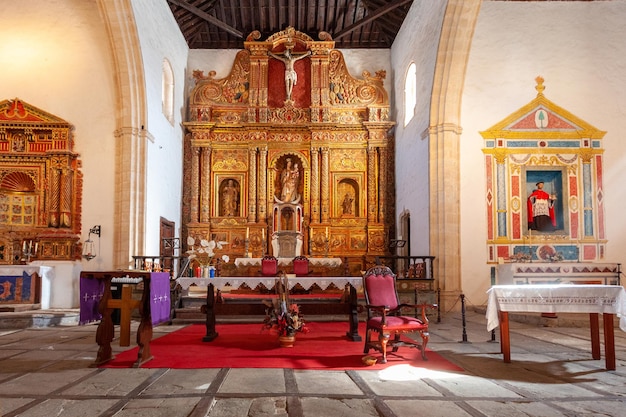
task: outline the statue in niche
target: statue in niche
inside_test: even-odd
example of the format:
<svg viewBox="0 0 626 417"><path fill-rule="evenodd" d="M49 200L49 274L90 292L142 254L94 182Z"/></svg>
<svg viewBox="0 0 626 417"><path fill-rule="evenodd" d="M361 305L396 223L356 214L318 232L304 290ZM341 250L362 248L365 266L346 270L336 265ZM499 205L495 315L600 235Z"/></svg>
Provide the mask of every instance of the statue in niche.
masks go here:
<svg viewBox="0 0 626 417"><path fill-rule="evenodd" d="M234 180L229 179L226 185L222 191L222 215L228 217L236 216L238 212L239 195L239 191L236 185Z"/></svg>
<svg viewBox="0 0 626 417"><path fill-rule="evenodd" d="M292 54L291 50L293 47L293 45L288 45L283 54L279 55L275 54L268 50L268 54L272 57L283 62L285 66L285 75L286 97L286 101L291 101L291 98L293 87L297 82L297 73L294 67L295 62L308 56L311 54L311 50L301 54Z"/></svg>
<svg viewBox="0 0 626 417"><path fill-rule="evenodd" d="M280 201L284 203L297 203L301 197L298 193L298 188L300 175L298 165L298 163L293 164L291 158L287 158L285 167L281 173L281 194Z"/></svg>
<svg viewBox="0 0 626 417"><path fill-rule="evenodd" d="M347 192L344 197L343 201L342 202L342 210L344 215L352 215L353 213L353 206L354 198L352 194L353 193Z"/></svg>

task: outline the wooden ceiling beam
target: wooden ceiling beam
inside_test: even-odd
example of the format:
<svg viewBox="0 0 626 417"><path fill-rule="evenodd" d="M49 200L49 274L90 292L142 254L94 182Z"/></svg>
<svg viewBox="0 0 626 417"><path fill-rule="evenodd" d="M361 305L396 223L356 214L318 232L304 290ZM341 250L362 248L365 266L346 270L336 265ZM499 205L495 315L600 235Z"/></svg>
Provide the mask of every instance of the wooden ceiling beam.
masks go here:
<svg viewBox="0 0 626 417"><path fill-rule="evenodd" d="M209 23L219 27L223 29L229 33L239 38L243 38L244 37L242 32L219 20L210 15L203 11L191 5L184 1L178 0L166 0L170 3L176 5L185 9L199 17L205 20Z"/></svg>
<svg viewBox="0 0 626 417"><path fill-rule="evenodd" d="M413 1L414 0L395 0L387 5L375 10L364 18L345 28L341 31L333 35L333 39L336 40L349 34L362 26L375 20L381 16L394 10L395 9Z"/></svg>

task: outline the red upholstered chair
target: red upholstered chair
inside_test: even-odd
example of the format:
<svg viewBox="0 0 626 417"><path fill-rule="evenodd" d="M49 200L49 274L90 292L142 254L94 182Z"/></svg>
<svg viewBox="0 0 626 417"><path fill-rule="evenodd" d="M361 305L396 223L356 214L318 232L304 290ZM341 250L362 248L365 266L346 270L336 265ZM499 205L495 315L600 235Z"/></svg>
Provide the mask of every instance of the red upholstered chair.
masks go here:
<svg viewBox="0 0 626 417"><path fill-rule="evenodd" d="M303 276L307 276L313 272L309 270L309 259L305 256L298 256L293 259L293 273L297 276L301 277Z"/></svg>
<svg viewBox="0 0 626 417"><path fill-rule="evenodd" d="M426 308L438 308L433 304L412 305L399 303L395 282L395 274L387 266L376 266L371 268L364 274L363 279L367 316L364 354L368 353L370 349L374 349L382 353L382 363L387 363L387 348L390 344L394 353L403 345L420 349L423 360L427 360L426 353L426 346L429 339L428 324L426 313ZM415 341L401 341L401 334L410 332L418 332L422 340L421 344ZM416 308L421 310L421 319L402 315L401 310L405 308Z"/></svg>
<svg viewBox="0 0 626 417"><path fill-rule="evenodd" d="M271 255L265 255L261 261L261 275L266 276L277 276L278 272L278 259Z"/></svg>

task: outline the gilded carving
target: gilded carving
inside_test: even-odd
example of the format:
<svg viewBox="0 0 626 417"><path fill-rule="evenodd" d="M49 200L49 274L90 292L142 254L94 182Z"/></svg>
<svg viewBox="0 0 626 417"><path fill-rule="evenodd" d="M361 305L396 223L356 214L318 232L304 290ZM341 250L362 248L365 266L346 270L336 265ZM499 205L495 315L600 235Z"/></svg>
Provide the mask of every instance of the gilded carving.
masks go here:
<svg viewBox="0 0 626 417"><path fill-rule="evenodd" d="M333 151L331 162L331 169L334 171L364 171L366 168L367 155L365 149L345 149L341 150Z"/></svg>
<svg viewBox="0 0 626 417"><path fill-rule="evenodd" d="M212 169L215 171L244 171L248 168L247 159L247 151L244 149L216 149L213 158L213 165Z"/></svg>

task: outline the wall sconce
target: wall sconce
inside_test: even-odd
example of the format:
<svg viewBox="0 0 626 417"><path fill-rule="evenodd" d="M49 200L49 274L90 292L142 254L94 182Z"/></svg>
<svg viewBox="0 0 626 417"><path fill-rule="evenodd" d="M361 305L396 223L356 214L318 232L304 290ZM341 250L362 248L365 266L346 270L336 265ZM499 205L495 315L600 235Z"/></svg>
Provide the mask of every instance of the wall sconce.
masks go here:
<svg viewBox="0 0 626 417"><path fill-rule="evenodd" d="M101 225L97 225L93 227L89 230L88 238L83 244L83 250L82 257L89 261L97 256L95 244L91 237L92 233L93 234L98 236L98 251L99 251L101 231Z"/></svg>

